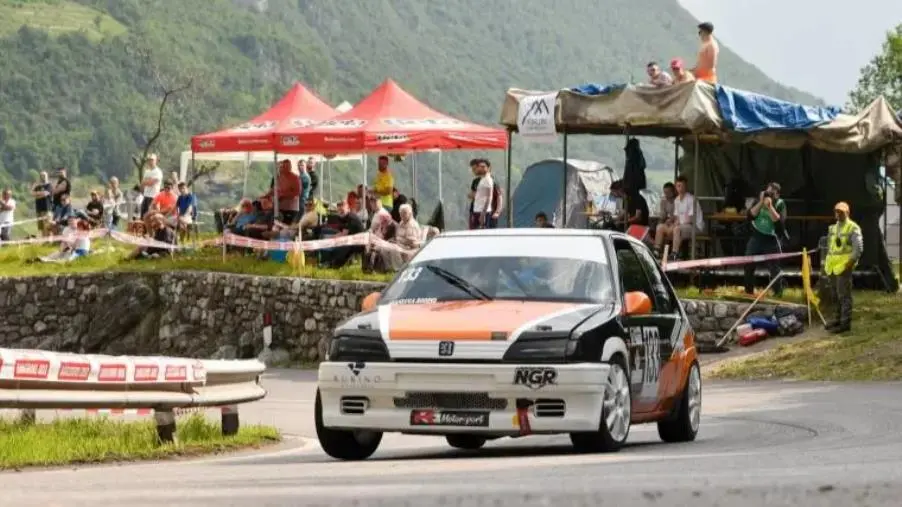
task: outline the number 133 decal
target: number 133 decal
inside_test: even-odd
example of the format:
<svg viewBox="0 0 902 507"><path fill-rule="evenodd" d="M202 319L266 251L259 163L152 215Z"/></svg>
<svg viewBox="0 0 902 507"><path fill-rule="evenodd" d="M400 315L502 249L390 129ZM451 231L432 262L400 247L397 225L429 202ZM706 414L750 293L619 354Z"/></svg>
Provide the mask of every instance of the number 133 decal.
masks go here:
<svg viewBox="0 0 902 507"><path fill-rule="evenodd" d="M630 329L630 335L636 347L636 352L634 358L633 371L640 377L643 384L654 384L658 382L661 367L660 344L660 335L657 327L650 326L648 327L639 327Z"/></svg>

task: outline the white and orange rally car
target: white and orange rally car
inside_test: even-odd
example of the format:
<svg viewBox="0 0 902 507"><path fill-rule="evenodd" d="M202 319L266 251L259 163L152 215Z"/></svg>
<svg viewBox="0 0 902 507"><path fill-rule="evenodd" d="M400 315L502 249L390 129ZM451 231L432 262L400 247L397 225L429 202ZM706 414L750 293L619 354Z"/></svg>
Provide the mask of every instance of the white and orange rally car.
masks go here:
<svg viewBox="0 0 902 507"><path fill-rule="evenodd" d="M625 234L608 231L553 229L503 229L445 233L428 242L382 292L369 295L363 302L363 310L336 328L327 359L319 368L314 421L319 441L326 454L344 460L364 459L376 452L384 432L443 435L452 447L477 450L492 438L568 433L575 448L585 451L617 451L627 440L631 424L656 422L660 437L667 442L694 441L700 425L701 379L693 333L689 321L667 277L644 244Z"/></svg>

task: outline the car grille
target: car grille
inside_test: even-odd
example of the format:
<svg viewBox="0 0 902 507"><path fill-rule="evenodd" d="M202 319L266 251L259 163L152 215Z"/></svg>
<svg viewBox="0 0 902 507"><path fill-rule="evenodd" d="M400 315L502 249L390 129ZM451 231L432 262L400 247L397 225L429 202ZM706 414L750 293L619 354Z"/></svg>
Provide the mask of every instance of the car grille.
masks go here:
<svg viewBox="0 0 902 507"><path fill-rule="evenodd" d="M556 399L536 399L533 409L536 417L555 417L559 418L564 416L566 412L566 405L564 400Z"/></svg>
<svg viewBox="0 0 902 507"><path fill-rule="evenodd" d="M508 403L506 399L490 398L487 393L445 392L409 392L403 397L395 397L393 401L396 408L413 409L433 408L440 409L470 409L493 410L503 410L507 408Z"/></svg>

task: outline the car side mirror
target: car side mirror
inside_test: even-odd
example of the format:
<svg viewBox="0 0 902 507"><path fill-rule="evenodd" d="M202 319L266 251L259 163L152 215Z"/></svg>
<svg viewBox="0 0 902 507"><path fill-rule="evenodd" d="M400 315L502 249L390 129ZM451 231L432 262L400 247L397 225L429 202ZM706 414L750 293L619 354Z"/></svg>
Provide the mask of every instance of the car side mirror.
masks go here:
<svg viewBox="0 0 902 507"><path fill-rule="evenodd" d="M368 295L363 299L362 304L362 311L369 311L375 308L381 298L381 292L373 292Z"/></svg>
<svg viewBox="0 0 902 507"><path fill-rule="evenodd" d="M646 293L639 291L632 291L625 294L625 306L624 311L625 315L643 315L650 314L652 310L652 302L650 298Z"/></svg>

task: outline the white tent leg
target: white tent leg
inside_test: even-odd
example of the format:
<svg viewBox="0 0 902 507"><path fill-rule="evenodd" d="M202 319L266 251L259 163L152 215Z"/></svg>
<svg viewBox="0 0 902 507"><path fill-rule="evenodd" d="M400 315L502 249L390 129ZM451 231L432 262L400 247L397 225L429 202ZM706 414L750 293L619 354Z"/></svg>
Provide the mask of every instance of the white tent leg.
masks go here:
<svg viewBox="0 0 902 507"><path fill-rule="evenodd" d="M319 200L321 201L323 200L324 192L324 187L323 182L320 182L319 187ZM325 170L326 165L324 162L320 162L319 165L319 174L322 176Z"/></svg>
<svg viewBox="0 0 902 507"><path fill-rule="evenodd" d="M363 163L363 182L364 194L366 195L368 190L367 181L368 155L364 154Z"/></svg>
<svg viewBox="0 0 902 507"><path fill-rule="evenodd" d="M242 198L247 197L247 193L248 179L249 169L251 161L251 156L250 152L248 152L245 159L244 164L244 174L243 183Z"/></svg>
<svg viewBox="0 0 902 507"><path fill-rule="evenodd" d="M332 175L333 167L331 161L328 161L327 164L328 182L329 190L328 195L329 193L329 202L334 202L333 199ZM322 201L322 196L321 199Z"/></svg>
<svg viewBox="0 0 902 507"><path fill-rule="evenodd" d="M438 151L438 199L441 204L443 198L442 189L442 151Z"/></svg>

